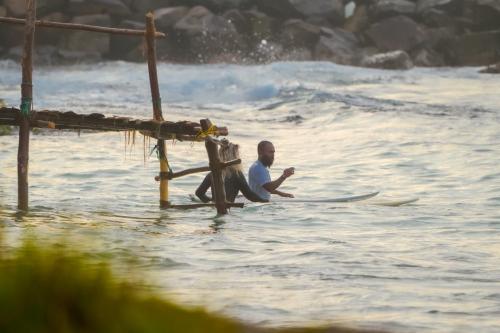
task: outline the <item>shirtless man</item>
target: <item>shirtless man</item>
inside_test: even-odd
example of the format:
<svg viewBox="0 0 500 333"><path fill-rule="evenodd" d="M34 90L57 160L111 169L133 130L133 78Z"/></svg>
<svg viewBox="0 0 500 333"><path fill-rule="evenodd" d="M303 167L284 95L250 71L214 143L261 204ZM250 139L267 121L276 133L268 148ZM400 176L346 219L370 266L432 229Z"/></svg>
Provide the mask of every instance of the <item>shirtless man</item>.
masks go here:
<svg viewBox="0 0 500 333"><path fill-rule="evenodd" d="M261 141L258 145L258 160L253 163L249 170L249 185L252 191L256 193L260 197L266 200L270 199L271 194L276 194L283 197L294 198L292 194L287 193L277 190L284 181L286 179L294 174L294 169L293 167L285 169L280 177L273 181L271 179L269 172L269 167L273 164L275 149L272 143L268 141Z"/></svg>

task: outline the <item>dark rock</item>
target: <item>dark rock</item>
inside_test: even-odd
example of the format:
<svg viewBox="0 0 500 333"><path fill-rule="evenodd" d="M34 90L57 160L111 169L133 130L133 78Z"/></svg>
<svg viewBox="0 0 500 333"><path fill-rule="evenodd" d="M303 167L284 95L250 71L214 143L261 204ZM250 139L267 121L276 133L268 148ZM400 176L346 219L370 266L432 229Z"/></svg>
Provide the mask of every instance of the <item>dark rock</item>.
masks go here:
<svg viewBox="0 0 500 333"><path fill-rule="evenodd" d="M392 16L401 15L413 16L416 12L416 5L414 2L406 0L377 0L371 7L371 11L373 11L374 16L378 19L384 18Z"/></svg>
<svg viewBox="0 0 500 333"><path fill-rule="evenodd" d="M500 29L500 1L496 0L477 0L474 4L469 15L474 23L474 30L476 31L493 30Z"/></svg>
<svg viewBox="0 0 500 333"><path fill-rule="evenodd" d="M425 42L423 43L426 48L435 49L442 52L449 48L454 41L455 37L457 33L456 28L452 27L444 27L440 28L435 28L427 29L425 32L426 35Z"/></svg>
<svg viewBox="0 0 500 333"><path fill-rule="evenodd" d="M4 0L2 5L6 7L8 16L17 17L22 17L24 18L26 12L25 9L26 5L25 1L17 0Z"/></svg>
<svg viewBox="0 0 500 333"><path fill-rule="evenodd" d="M454 65L461 66L478 66L487 65L496 62L500 59L500 30L495 31L491 31L467 34L456 38L450 49L451 53L450 57L451 57Z"/></svg>
<svg viewBox="0 0 500 333"><path fill-rule="evenodd" d="M500 62L494 65L491 65L487 67L480 70L480 73L495 74L500 74Z"/></svg>
<svg viewBox="0 0 500 333"><path fill-rule="evenodd" d="M181 19L189 12L189 8L181 6L177 7L173 7L163 8L158 9L154 12L155 22L159 30L163 31L167 30L171 28Z"/></svg>
<svg viewBox="0 0 500 333"><path fill-rule="evenodd" d="M238 33L246 35L249 35L251 32L251 26L249 21L248 18L243 15L239 10L233 9L224 13L223 16L226 20L234 25Z"/></svg>
<svg viewBox="0 0 500 333"><path fill-rule="evenodd" d="M322 29L320 38L314 50L314 56L316 60L326 60L341 64L350 65L355 62L356 55L359 50L359 42L356 36L352 33L337 27L336 29Z"/></svg>
<svg viewBox="0 0 500 333"><path fill-rule="evenodd" d="M499 13L500 13L500 1L496 0L477 0L477 5L487 7Z"/></svg>
<svg viewBox="0 0 500 333"><path fill-rule="evenodd" d="M291 5L303 16L308 18L315 17L325 19L330 21L336 25L340 25L344 23L345 17L344 9L344 5L342 0L290 0Z"/></svg>
<svg viewBox="0 0 500 333"><path fill-rule="evenodd" d="M78 53L87 53L91 56L96 53L101 55L108 54L110 49L110 35L106 34L83 31L71 31L66 32L60 44L61 49L71 52L64 55L62 57L71 58L77 58L81 55ZM72 21L73 23L94 25L108 27L110 26L110 16L102 14L103 15L87 15L74 17Z"/></svg>
<svg viewBox="0 0 500 333"><path fill-rule="evenodd" d="M282 19L299 18L303 19L308 18L318 18L325 19L337 25L344 23L344 8L342 0L259 0L253 0L259 10L273 17Z"/></svg>
<svg viewBox="0 0 500 333"><path fill-rule="evenodd" d="M280 60L284 51L283 46L277 43L265 40L262 40L255 48L253 51L248 54L249 58L258 63L266 63L275 61Z"/></svg>
<svg viewBox="0 0 500 333"><path fill-rule="evenodd" d="M153 11L160 8L168 7L172 6L171 1L172 0L132 0L130 6L131 10L136 13L137 13L139 14L137 15L142 17L147 13L151 11Z"/></svg>
<svg viewBox="0 0 500 333"><path fill-rule="evenodd" d="M114 34L110 36L110 57L113 59L122 59L130 61L140 61L145 59L142 55L142 46L143 40L140 38L136 38L128 36ZM145 23L129 20L124 20L117 26L120 28L132 29L141 30L145 30Z"/></svg>
<svg viewBox="0 0 500 333"><path fill-rule="evenodd" d="M14 46L21 45L24 39L24 26L18 25L2 24L0 31L0 42L2 46L8 49Z"/></svg>
<svg viewBox="0 0 500 333"><path fill-rule="evenodd" d="M294 18L304 18L302 14L298 12L296 8L292 5L290 0L253 0L259 10L268 15L279 18L283 19Z"/></svg>
<svg viewBox="0 0 500 333"><path fill-rule="evenodd" d="M313 59L313 55L310 49L304 48L292 48L282 52L280 56L280 60L285 61L312 61Z"/></svg>
<svg viewBox="0 0 500 333"><path fill-rule="evenodd" d="M102 55L98 52L87 52L73 51L58 49L57 54L61 62L65 64L89 63L93 63L102 60Z"/></svg>
<svg viewBox="0 0 500 333"><path fill-rule="evenodd" d="M222 16L216 16L207 9L200 6L192 8L187 15L177 22L174 27L177 42L179 47L186 52L186 57L182 58L185 61L206 62L208 58L218 54L229 53L241 47L241 39L237 33L234 25Z"/></svg>
<svg viewBox="0 0 500 333"><path fill-rule="evenodd" d="M368 10L366 5L361 5L355 7L354 13L346 21L344 25L344 29L351 32L356 33L360 32L366 29L369 25L370 21L369 22Z"/></svg>
<svg viewBox="0 0 500 333"><path fill-rule="evenodd" d="M38 47L34 49L33 56L33 60L36 65L51 65L58 63L57 47L48 45L44 45ZM24 49L23 46L15 46L17 47L10 48L7 52L6 57L15 61L20 62L22 58Z"/></svg>
<svg viewBox="0 0 500 333"><path fill-rule="evenodd" d="M120 0L68 0L68 8L69 12L77 16L89 15L96 14L107 14L113 16L117 16L122 17L130 15L131 13L130 9Z"/></svg>
<svg viewBox="0 0 500 333"><path fill-rule="evenodd" d="M439 9L431 8L431 9L424 11L421 15L422 22L429 27L449 27L455 25L455 20L445 12Z"/></svg>
<svg viewBox="0 0 500 333"><path fill-rule="evenodd" d="M397 69L401 70L405 69L409 69L413 67L413 64L409 56L404 50L400 50L390 52L378 54L371 56L365 58L361 63L362 66L366 67L386 69Z"/></svg>
<svg viewBox="0 0 500 333"><path fill-rule="evenodd" d="M383 51L400 50L408 51L422 43L425 39L425 32L418 24L411 19L405 16L396 16L374 24L366 31L366 35L377 48Z"/></svg>
<svg viewBox="0 0 500 333"><path fill-rule="evenodd" d="M307 47L312 48L318 41L320 34L320 27L310 24L298 19L291 19L284 23L281 29L281 39L285 46L300 47Z"/></svg>
<svg viewBox="0 0 500 333"><path fill-rule="evenodd" d="M37 3L37 17L40 17L51 13L54 12L63 10L66 3L66 0L38 0Z"/></svg>
<svg viewBox="0 0 500 333"><path fill-rule="evenodd" d="M270 39L275 33L278 27L279 22L275 19L263 13L256 11L252 10L243 12L244 16L249 23L250 27L250 35L253 40L259 43L264 39Z"/></svg>
<svg viewBox="0 0 500 333"><path fill-rule="evenodd" d="M430 49L423 48L412 52L412 56L413 62L415 66L424 67L437 67L442 66L445 64L442 56L438 53Z"/></svg>
<svg viewBox="0 0 500 333"><path fill-rule="evenodd" d="M418 0L417 5L417 13L421 13L425 12L430 9L439 9L444 11L449 14L457 15L461 14L463 7L463 0Z"/></svg>
<svg viewBox="0 0 500 333"><path fill-rule="evenodd" d="M61 35L61 30L57 29L37 29L36 32L35 43L38 45L56 45L60 42L62 34ZM69 17L64 14L60 12L54 12L50 14L42 17L41 16L41 20L47 21L60 22L69 22Z"/></svg>

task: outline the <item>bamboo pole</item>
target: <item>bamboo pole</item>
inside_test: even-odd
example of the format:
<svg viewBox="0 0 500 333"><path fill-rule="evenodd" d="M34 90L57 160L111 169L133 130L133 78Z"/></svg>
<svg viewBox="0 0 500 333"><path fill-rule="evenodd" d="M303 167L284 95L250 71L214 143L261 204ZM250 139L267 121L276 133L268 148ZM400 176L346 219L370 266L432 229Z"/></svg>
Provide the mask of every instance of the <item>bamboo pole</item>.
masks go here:
<svg viewBox="0 0 500 333"><path fill-rule="evenodd" d="M136 36L144 36L147 32L143 30L116 28L104 27L81 24L69 23L55 22L51 21L37 20L35 23L37 27L53 28L88 31L100 33L119 34L123 35ZM4 23L21 25L25 24L26 20L22 19L7 17L0 17L0 23ZM167 36L161 32L155 32L155 38L164 38Z"/></svg>
<svg viewBox="0 0 500 333"><path fill-rule="evenodd" d="M195 173L206 172L211 170L209 166L205 167L201 167L188 169L178 172L173 173L169 172L165 173L160 173L160 175L154 178L158 181L162 178L166 178L170 180L173 179L178 178ZM241 164L241 159L236 159L226 162L221 162L220 164L221 168L223 168L234 165L239 164Z"/></svg>
<svg viewBox="0 0 500 333"><path fill-rule="evenodd" d="M26 20L24 42L24 47L22 61L21 105L21 116L19 122L19 135L18 158L18 209L26 211L28 208L28 177L29 155L30 118L30 114L32 107L32 84L33 58L32 58L34 43L34 38L36 14L36 0L26 0Z"/></svg>
<svg viewBox="0 0 500 333"><path fill-rule="evenodd" d="M212 180L212 190L216 207L218 214L227 214L227 208L225 191L221 165L220 158L218 152L218 147L216 143L208 136L207 136L205 140L205 145L209 159L209 164L211 172ZM209 119L201 119L200 122L203 131L207 132L212 125Z"/></svg>
<svg viewBox="0 0 500 333"><path fill-rule="evenodd" d="M146 16L146 38L149 76L153 108L153 115L155 120L160 121L164 121L162 113L161 102L158 80L156 61L155 26L154 21L154 17L152 13L148 13ZM168 172L169 170L166 152L165 140L159 138L157 141L158 154L160 161L160 172ZM168 199L168 179L160 179L160 207L167 208L171 205Z"/></svg>

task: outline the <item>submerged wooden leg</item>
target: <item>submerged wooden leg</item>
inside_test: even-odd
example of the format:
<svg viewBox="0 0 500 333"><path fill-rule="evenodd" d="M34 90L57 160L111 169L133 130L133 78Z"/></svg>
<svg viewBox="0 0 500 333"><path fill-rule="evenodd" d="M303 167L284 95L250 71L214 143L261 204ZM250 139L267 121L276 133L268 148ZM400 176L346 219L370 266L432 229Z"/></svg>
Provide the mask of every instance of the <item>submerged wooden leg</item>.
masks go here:
<svg viewBox="0 0 500 333"><path fill-rule="evenodd" d="M21 105L20 109L21 113L19 131L18 164L18 208L21 210L28 210L28 173L29 151L30 125L29 119L32 106L32 77L34 37L36 14L36 0L26 0L26 11L27 15L26 20L24 44L22 63Z"/></svg>
<svg viewBox="0 0 500 333"><path fill-rule="evenodd" d="M209 166L211 171L212 177L212 188L214 199L218 214L227 214L226 198L223 178L222 171L222 167L219 156L218 151L218 147L216 143L208 136L205 140L205 144L207 152L209 159ZM203 131L208 131L212 124L208 119L204 119L200 121Z"/></svg>

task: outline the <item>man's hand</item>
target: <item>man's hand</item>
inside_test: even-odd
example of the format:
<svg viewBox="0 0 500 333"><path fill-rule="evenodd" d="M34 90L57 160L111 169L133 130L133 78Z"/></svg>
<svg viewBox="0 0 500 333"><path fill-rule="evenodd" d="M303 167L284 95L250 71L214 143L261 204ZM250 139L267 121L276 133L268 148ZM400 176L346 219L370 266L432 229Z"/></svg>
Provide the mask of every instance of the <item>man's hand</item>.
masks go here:
<svg viewBox="0 0 500 333"><path fill-rule="evenodd" d="M283 171L283 175L282 175L285 179L293 175L295 170L295 168L293 167L289 167L291 168L288 168Z"/></svg>
<svg viewBox="0 0 500 333"><path fill-rule="evenodd" d="M294 198L294 195L289 193L282 192L279 194L281 197Z"/></svg>

